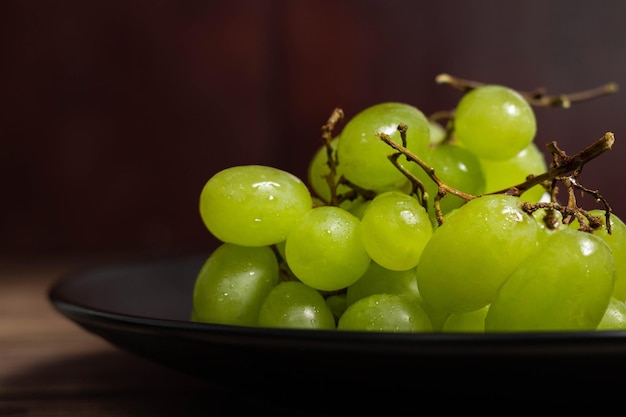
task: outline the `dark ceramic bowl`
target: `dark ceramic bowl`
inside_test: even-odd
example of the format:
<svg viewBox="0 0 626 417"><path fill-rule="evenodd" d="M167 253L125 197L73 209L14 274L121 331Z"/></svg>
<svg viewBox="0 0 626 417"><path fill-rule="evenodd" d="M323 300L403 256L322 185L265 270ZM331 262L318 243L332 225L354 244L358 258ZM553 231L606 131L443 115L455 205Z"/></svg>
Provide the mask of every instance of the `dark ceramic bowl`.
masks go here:
<svg viewBox="0 0 626 417"><path fill-rule="evenodd" d="M322 395L346 398L346 392L356 393L361 401L419 395L431 398L441 393L450 400L457 398L478 398L482 403L485 396L520 398L554 398L555 389L566 392L570 399L606 396L612 390L625 391L622 374L626 369L626 331L477 334L402 334L258 328L196 323L189 321L194 281L206 255L153 260L140 260L79 270L62 278L50 289L49 299L59 312L85 329L98 335L120 348L164 365L220 385L269 393L288 392L292 398Z"/></svg>

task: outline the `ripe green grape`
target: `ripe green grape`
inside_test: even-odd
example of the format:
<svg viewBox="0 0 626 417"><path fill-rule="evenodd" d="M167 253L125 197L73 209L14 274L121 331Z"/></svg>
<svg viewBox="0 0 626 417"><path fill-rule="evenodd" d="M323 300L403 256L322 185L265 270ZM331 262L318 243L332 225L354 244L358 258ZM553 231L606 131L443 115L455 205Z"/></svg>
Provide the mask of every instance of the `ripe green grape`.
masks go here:
<svg viewBox="0 0 626 417"><path fill-rule="evenodd" d="M459 332L464 333L484 333L485 329L485 318L490 306L488 305L476 310L464 313L450 314L443 323L441 331L445 333Z"/></svg>
<svg viewBox="0 0 626 417"><path fill-rule="evenodd" d="M433 328L427 313L415 300L401 295L393 294L374 294L357 301L349 306L340 318L337 325L337 330L362 331L397 332L432 332Z"/></svg>
<svg viewBox="0 0 626 417"><path fill-rule="evenodd" d="M423 158L427 165L435 170L437 177L446 184L460 191L476 196L485 192L486 182L480 162L476 156L468 150L459 146L445 143L431 148ZM428 207L429 213L433 219L435 214L434 205L435 197L438 191L437 184L418 166L418 170L412 169L416 176L424 185L429 195L429 202ZM464 204L465 200L452 194L448 194L439 201L443 215Z"/></svg>
<svg viewBox="0 0 626 417"><path fill-rule="evenodd" d="M326 297L326 303L333 314L336 320L341 316L347 307L347 300L345 292L340 292L331 294Z"/></svg>
<svg viewBox="0 0 626 417"><path fill-rule="evenodd" d="M415 268L402 271L396 271L385 268L373 261L371 262L367 271L354 283L347 288L346 293L346 304L350 305L361 299L374 294L382 293L403 295L416 300L421 300L417 286L416 273Z"/></svg>
<svg viewBox="0 0 626 417"><path fill-rule="evenodd" d="M444 223L435 231L424 249L417 267L417 282L422 299L436 311L442 313L462 313L480 309L491 302L497 290L519 263L536 249L539 229L535 219L520 209L521 200L516 197L499 194L474 198L447 216Z"/></svg>
<svg viewBox="0 0 626 417"><path fill-rule="evenodd" d="M330 168L328 164L328 157L326 145L322 145L314 154L313 157L309 163L308 170L308 176L309 184L314 194L320 197L325 202L331 202L331 191L325 176L330 175ZM342 174L342 166L338 164L336 167L335 175L336 193L341 194L350 191L350 187L343 184L337 184ZM338 140L337 136L331 140L330 144L333 151L336 150Z"/></svg>
<svg viewBox="0 0 626 417"><path fill-rule="evenodd" d="M545 173L548 168L546 160L543 154L533 141L529 145L512 158L498 161L483 159L481 161L482 170L484 174L486 182L485 192L488 193L500 191L510 187L525 182L529 174L538 175ZM536 185L520 195L522 200L530 202L537 202L541 200L545 193L545 189L540 185Z"/></svg>
<svg viewBox="0 0 626 417"><path fill-rule="evenodd" d="M251 247L241 246L229 243L223 243L209 256L201 268L196 279L193 294L193 318L197 321L222 324L256 326L261 305L266 296L279 282L279 273L278 262L274 253L270 247Z"/></svg>
<svg viewBox="0 0 626 417"><path fill-rule="evenodd" d="M262 246L274 244L284 240L291 229L312 207L312 198L306 184L292 174L276 168L258 165L247 165L227 168L213 175L205 184L200 195L200 215L209 231L221 241L246 246Z"/></svg>
<svg viewBox="0 0 626 417"><path fill-rule="evenodd" d="M390 136L395 143L403 144L397 128L402 122L408 126L407 135L407 147L410 151L419 156L425 152L429 146L430 136L429 122L421 111L415 107L407 104L390 102L378 104L370 107L357 114L348 121L340 133L337 148L337 157L344 176L353 183L363 188L380 192L400 188L407 183L407 178L388 160L387 156L393 153L393 149L381 140L377 133L384 133Z"/></svg>
<svg viewBox="0 0 626 417"><path fill-rule="evenodd" d="M371 199L366 199L360 196L355 199L351 201L350 205L342 204L341 207L347 210L358 218L361 219L363 215L365 210L371 202Z"/></svg>
<svg viewBox="0 0 626 417"><path fill-rule="evenodd" d="M426 211L416 198L398 191L388 191L377 195L366 208L361 219L361 224L363 243L367 252L373 260L385 268L393 270L409 270L417 265L423 249L433 233L432 224Z"/></svg>
<svg viewBox="0 0 626 417"><path fill-rule="evenodd" d="M321 294L316 290L300 282L294 281L283 281L273 288L265 298L259 312L258 323L261 327L299 328L314 329L335 329L335 320L332 312Z"/></svg>
<svg viewBox="0 0 626 417"><path fill-rule="evenodd" d="M549 235L541 244L538 250L520 263L497 291L485 319L485 331L526 331L593 330L598 326L608 306L614 286L614 268L613 257L609 246L598 236L568 228L563 228Z"/></svg>
<svg viewBox="0 0 626 417"><path fill-rule="evenodd" d="M497 85L485 85L469 91L460 100L455 110L454 123L454 137L460 144L476 154L480 159L497 160L504 160L512 158L529 145L534 139L537 127L534 111L527 101L516 91L508 87Z"/></svg>
<svg viewBox="0 0 626 417"><path fill-rule="evenodd" d="M610 217L611 233L609 234L606 228L606 224L605 211L599 209L589 210L589 214L599 217L603 225L598 229L594 230L593 234L602 238L609 246L612 250L615 268L615 284L613 292L614 297L622 301L626 301L626 224L616 215L611 213ZM576 229L580 226L578 221L574 220L570 225L572 228Z"/></svg>
<svg viewBox="0 0 626 417"><path fill-rule="evenodd" d="M306 284L318 290L331 291L342 289L350 285L360 278L367 269L371 260L363 244L361 225L359 219L347 211L335 206L320 206L310 210L291 231L286 239L285 252L287 263L297 278Z"/></svg>
<svg viewBox="0 0 626 417"><path fill-rule="evenodd" d="M597 330L621 330L626 329L626 304L625 302L614 297L611 297L609 304L600 322L597 327Z"/></svg>
<svg viewBox="0 0 626 417"><path fill-rule="evenodd" d="M447 135L447 132L445 127L441 125L438 121L433 120L429 120L430 136L430 146L435 146L441 144L445 139Z"/></svg>

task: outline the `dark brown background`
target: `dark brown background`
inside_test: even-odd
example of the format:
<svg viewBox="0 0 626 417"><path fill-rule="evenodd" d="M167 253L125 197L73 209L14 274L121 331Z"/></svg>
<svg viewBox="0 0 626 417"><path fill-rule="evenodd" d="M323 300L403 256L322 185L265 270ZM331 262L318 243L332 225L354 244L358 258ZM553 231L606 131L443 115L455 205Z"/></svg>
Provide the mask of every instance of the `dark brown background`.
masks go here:
<svg viewBox="0 0 626 417"><path fill-rule="evenodd" d="M626 2L615 0L591 1L571 0L508 2L495 1L328 0L131 1L123 0L7 0L0 3L0 249L3 253L48 254L93 251L162 251L203 248L214 243L197 215L197 199L203 183L214 173L228 166L253 163L274 165L304 177L308 158L320 143L320 128L336 105L350 115L378 101L407 101L428 113L453 107L460 94L433 81L441 71L480 81L501 83L527 90L543 86L551 93L568 93L616 80L626 90ZM572 154L610 130L618 138L613 150L587 166L581 179L587 187L600 189L619 215L626 216L626 199L621 195L626 175L626 91L565 110L538 109L540 145L554 140Z"/></svg>

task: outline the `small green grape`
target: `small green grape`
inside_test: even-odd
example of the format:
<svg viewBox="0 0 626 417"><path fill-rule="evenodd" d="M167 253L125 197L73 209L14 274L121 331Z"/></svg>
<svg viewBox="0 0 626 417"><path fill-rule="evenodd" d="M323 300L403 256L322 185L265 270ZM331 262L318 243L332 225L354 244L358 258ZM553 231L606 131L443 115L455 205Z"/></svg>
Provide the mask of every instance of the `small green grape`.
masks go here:
<svg viewBox="0 0 626 417"><path fill-rule="evenodd" d="M430 136L430 146L435 146L440 144L446 139L447 133L446 128L437 121L433 120L429 120Z"/></svg>
<svg viewBox="0 0 626 417"><path fill-rule="evenodd" d="M374 294L357 301L349 306L340 318L337 325L337 330L392 332L432 332L433 328L427 313L415 300L396 294Z"/></svg>
<svg viewBox="0 0 626 417"><path fill-rule="evenodd" d="M456 108L454 118L454 136L457 142L477 155L480 159L493 160L504 160L512 158L529 145L534 139L537 128L535 114L529 103L516 91L508 87L497 85L484 85L469 91L460 100Z"/></svg>
<svg viewBox="0 0 626 417"><path fill-rule="evenodd" d="M423 249L433 233L432 225L427 212L417 199L413 197L398 191L388 191L378 195L373 199L365 210L361 219L361 224L363 243L367 252L371 258L385 268L393 270L407 270L413 268L417 265Z"/></svg>
<svg viewBox="0 0 626 417"><path fill-rule="evenodd" d="M490 306L488 305L476 310L464 313L451 314L445 319L442 325L441 331L445 333L451 333L455 332L466 333L485 333L485 318Z"/></svg>
<svg viewBox="0 0 626 417"><path fill-rule="evenodd" d="M283 281L276 286L267 294L260 308L258 322L259 326L266 327L321 329L335 329L335 321L333 313L320 293L316 290L300 282L294 281Z"/></svg>
<svg viewBox="0 0 626 417"><path fill-rule="evenodd" d="M331 294L326 297L326 303L330 309L334 316L336 320L341 316L347 307L347 298L345 292Z"/></svg>
<svg viewBox="0 0 626 417"><path fill-rule="evenodd" d="M421 300L417 286L416 272L415 268L401 271L390 270L372 261L367 270L358 280L347 288L346 293L346 304L350 305L357 301L370 295L381 293L403 295L417 300Z"/></svg>
<svg viewBox="0 0 626 417"><path fill-rule="evenodd" d="M350 205L340 205L358 218L361 219L366 209L369 205L372 199L366 199L362 197L358 197L352 201Z"/></svg>
<svg viewBox="0 0 626 417"><path fill-rule="evenodd" d="M614 297L611 297L609 304L600 322L597 327L597 330L621 330L626 329L626 304L625 302Z"/></svg>
<svg viewBox="0 0 626 417"><path fill-rule="evenodd" d="M298 279L317 290L328 291L333 291L345 288L360 278L367 269L371 260L362 242L362 236L361 223L357 217L345 210L335 206L320 206L309 211L291 231L286 239L285 253L288 266Z"/></svg>
<svg viewBox="0 0 626 417"><path fill-rule="evenodd" d="M193 319L197 321L222 324L256 326L261 305L266 296L279 282L279 273L278 262L274 253L270 247L248 247L227 243L223 243L209 256L199 271L195 282L193 294Z"/></svg>

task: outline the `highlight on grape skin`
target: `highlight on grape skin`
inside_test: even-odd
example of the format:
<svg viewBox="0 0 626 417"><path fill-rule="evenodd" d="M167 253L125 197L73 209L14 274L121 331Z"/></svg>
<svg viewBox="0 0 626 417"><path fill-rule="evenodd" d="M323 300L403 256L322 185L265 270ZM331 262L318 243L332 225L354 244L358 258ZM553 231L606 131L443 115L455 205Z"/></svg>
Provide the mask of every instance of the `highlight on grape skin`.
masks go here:
<svg viewBox="0 0 626 417"><path fill-rule="evenodd" d="M542 145L534 113L534 106L565 108L618 91L614 83L568 95L549 95L540 90L526 91L439 74L435 81L461 91L457 107L427 116L410 103L388 102L374 104L346 119L342 109L334 109L322 129L322 143L310 157L305 181L279 168L260 165L241 165L223 169L209 178L199 196L199 213L208 231L222 242L198 273L190 306L190 320L218 325L306 329L317 332L460 333L617 330L626 328L626 227L600 191L584 187L583 165L610 150L616 138L609 131L572 156L556 141ZM584 208L577 196L588 193L598 205Z"/></svg>

